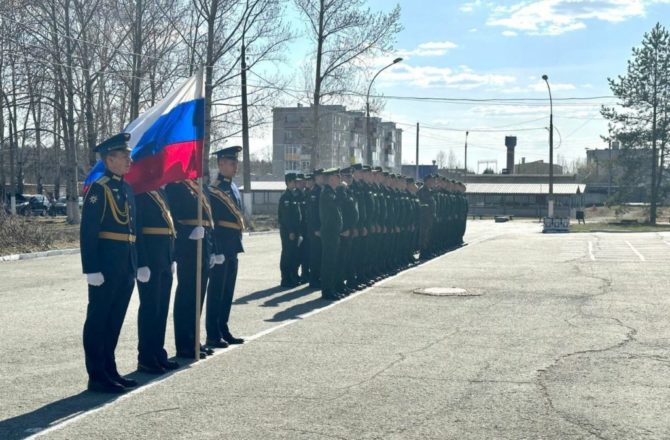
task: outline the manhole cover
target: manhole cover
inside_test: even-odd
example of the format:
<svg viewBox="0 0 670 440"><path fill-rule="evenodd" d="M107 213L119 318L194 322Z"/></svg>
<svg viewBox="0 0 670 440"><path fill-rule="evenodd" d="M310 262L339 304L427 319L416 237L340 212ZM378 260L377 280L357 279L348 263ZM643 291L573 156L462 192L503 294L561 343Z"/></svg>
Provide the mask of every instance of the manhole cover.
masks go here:
<svg viewBox="0 0 670 440"><path fill-rule="evenodd" d="M413 293L422 295L433 296L481 296L481 294L479 293L468 292L467 290L461 288L447 287L429 287L427 288L422 288L414 290Z"/></svg>

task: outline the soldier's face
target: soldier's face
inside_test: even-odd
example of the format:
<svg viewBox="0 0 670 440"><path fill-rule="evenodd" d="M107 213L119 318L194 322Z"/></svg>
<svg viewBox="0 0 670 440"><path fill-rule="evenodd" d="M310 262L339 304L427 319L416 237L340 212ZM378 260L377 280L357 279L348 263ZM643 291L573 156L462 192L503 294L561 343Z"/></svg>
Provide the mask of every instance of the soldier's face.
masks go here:
<svg viewBox="0 0 670 440"><path fill-rule="evenodd" d="M230 158L223 158L218 160L219 171L224 177L231 178L235 176L237 172L238 166L238 160Z"/></svg>
<svg viewBox="0 0 670 440"><path fill-rule="evenodd" d="M130 157L130 152L125 150L120 150L118 151L114 151L108 154L105 160L105 164L108 170L117 175L122 176L128 173L132 161Z"/></svg>

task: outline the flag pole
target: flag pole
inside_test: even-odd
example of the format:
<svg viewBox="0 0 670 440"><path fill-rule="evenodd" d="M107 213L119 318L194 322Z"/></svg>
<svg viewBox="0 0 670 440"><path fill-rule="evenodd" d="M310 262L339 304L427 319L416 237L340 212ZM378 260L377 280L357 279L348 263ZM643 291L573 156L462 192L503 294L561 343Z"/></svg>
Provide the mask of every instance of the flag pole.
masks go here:
<svg viewBox="0 0 670 440"><path fill-rule="evenodd" d="M194 355L194 361L200 360L200 326L201 310L202 272L202 250L203 244L202 239L197 239L196 269L195 310ZM197 178L199 192L197 204L197 225L202 228L202 199L204 196L202 175ZM203 79L203 70L202 66L197 74L195 91L197 99L204 95L202 93ZM201 174L207 171L203 169Z"/></svg>

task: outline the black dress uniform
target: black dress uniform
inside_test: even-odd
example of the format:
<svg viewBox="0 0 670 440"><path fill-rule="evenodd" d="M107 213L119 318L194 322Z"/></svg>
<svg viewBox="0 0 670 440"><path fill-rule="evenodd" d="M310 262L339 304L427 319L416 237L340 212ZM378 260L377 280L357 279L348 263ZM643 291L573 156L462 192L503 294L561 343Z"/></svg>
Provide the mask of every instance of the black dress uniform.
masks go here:
<svg viewBox="0 0 670 440"><path fill-rule="evenodd" d="M214 242L219 254L223 254L225 258L223 264L215 266L210 281L210 287L208 291L207 316L206 327L208 341L223 341L227 344L240 344L245 341L241 338L237 338L232 335L228 325L235 288L238 269L238 254L244 252L242 244L242 234L245 227L242 210L241 195L233 180L219 174L217 178L209 187L215 224L214 235ZM233 146L215 152L217 159L226 158L236 160L238 154L243 148L239 146Z"/></svg>
<svg viewBox="0 0 670 440"><path fill-rule="evenodd" d="M336 284L338 272L338 266L337 266L341 232L343 224L341 211L338 205L336 193L328 184L325 184L321 192L319 204L321 223L320 231L322 247L321 272L321 278L322 296L324 299L335 300L341 297L336 290ZM325 170L323 174L327 176L340 173L338 169Z"/></svg>
<svg viewBox="0 0 670 440"><path fill-rule="evenodd" d="M278 207L278 219L280 236L282 247L280 260L281 282L281 287L294 287L299 284L298 269L300 259L298 242L301 234L302 219L300 205L300 201L296 199L296 189L288 189L280 196ZM287 184L296 180L296 173L286 173L285 180Z"/></svg>
<svg viewBox="0 0 670 440"><path fill-rule="evenodd" d="M138 370L150 373L161 373L168 369L174 369L178 367L176 363L168 360L167 352L164 348L167 318L168 314L173 280L174 245L176 232L165 194L161 189L140 194L136 196L137 211L137 235L138 267L148 267L150 271L149 282L138 282L140 301L138 316Z"/></svg>
<svg viewBox="0 0 670 440"><path fill-rule="evenodd" d="M136 382L121 377L117 370L114 353L133 289L137 267L135 212L135 203L132 190L122 177L107 170L104 175L92 184L85 195L82 211L80 239L82 267L85 274L102 274L104 281L98 287L89 283L87 315L83 331L83 341L87 371L89 378L89 389L106 392L124 392L127 387L135 386ZM130 136L126 133L112 137L95 148L103 155L115 150L128 150L127 143Z"/></svg>
<svg viewBox="0 0 670 440"><path fill-rule="evenodd" d="M197 240L193 240L188 237L198 225L198 198L201 198L202 214L202 225L205 231L203 239L201 255L202 261L201 270L200 309L201 313L208 280L210 256L214 251L211 236L213 226L211 209L208 196L194 180L184 180L166 185L166 192L177 233L175 245L175 257L177 264L177 287L175 295L173 318L174 322L175 342L178 357L193 358L195 346L196 271L197 253Z"/></svg>

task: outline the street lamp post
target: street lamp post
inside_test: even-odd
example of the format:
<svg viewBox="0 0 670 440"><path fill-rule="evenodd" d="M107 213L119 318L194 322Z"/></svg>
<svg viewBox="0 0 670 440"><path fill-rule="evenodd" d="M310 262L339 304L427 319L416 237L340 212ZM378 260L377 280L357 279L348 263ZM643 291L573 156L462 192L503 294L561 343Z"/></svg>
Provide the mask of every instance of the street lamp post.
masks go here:
<svg viewBox="0 0 670 440"><path fill-rule="evenodd" d="M369 100L371 88L375 80L380 73L386 69L397 63L401 62L404 58L395 58L392 62L381 69L375 74L370 83L367 91L366 100L366 142L367 146L366 151L366 161L368 165L372 166L371 132L370 131L370 107Z"/></svg>
<svg viewBox="0 0 670 440"><path fill-rule="evenodd" d="M546 74L541 77L546 83L548 88L550 103L550 116L549 139L549 188L548 211L548 217L553 218L554 211L553 188L553 130L554 132L553 123L553 101L552 97L551 90L548 80L548 76Z"/></svg>

